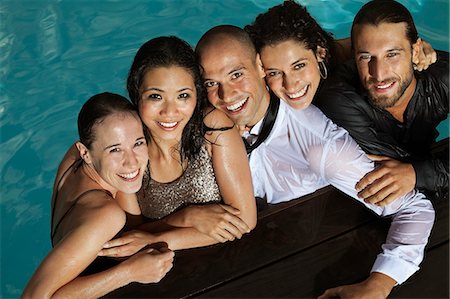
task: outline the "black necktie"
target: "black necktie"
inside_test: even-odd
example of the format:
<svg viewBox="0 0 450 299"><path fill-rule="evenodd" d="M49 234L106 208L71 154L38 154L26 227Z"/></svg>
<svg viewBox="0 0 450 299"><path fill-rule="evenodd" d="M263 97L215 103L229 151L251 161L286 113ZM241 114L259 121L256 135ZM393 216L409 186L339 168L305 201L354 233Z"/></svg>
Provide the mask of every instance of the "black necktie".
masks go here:
<svg viewBox="0 0 450 299"><path fill-rule="evenodd" d="M247 154L249 154L255 149L263 142L267 139L272 129L276 119L279 107L279 98L270 91L270 99L269 106L267 110L266 114L263 120L262 127L260 133L257 138L256 143L255 141L251 146L244 137L243 139L244 143L246 147Z"/></svg>

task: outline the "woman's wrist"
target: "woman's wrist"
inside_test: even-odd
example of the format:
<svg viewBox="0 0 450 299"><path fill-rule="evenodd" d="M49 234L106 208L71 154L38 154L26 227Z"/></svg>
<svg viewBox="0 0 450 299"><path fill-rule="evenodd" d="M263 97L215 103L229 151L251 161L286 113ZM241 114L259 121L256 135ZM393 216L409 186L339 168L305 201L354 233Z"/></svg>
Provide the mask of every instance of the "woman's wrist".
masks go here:
<svg viewBox="0 0 450 299"><path fill-rule="evenodd" d="M165 218L165 222L170 225L172 226L181 227L192 227L193 222L192 221L193 215L196 215L198 212L197 206L193 205L190 205L169 216Z"/></svg>

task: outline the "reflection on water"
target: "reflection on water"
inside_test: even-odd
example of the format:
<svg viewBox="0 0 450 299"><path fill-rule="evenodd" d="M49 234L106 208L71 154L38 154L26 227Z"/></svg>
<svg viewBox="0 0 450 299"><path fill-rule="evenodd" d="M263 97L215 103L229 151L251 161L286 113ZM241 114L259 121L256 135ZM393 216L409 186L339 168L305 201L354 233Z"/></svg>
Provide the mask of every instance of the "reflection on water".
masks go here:
<svg viewBox="0 0 450 299"><path fill-rule="evenodd" d="M50 248L49 232L51 187L57 166L65 151L76 139L76 116L83 102L96 92L109 91L125 95L125 78L134 53L143 42L158 35L179 35L194 46L202 33L215 25L226 23L242 26L248 24L256 15L281 1L269 0L234 0L222 1L190 0L110 2L100 1L15 1L9 0L0 2L0 158L1 192L0 200L1 212L1 297L18 297L32 273ZM428 1L403 1L412 11L421 34L437 48L448 50L448 0ZM364 1L326 1L307 0L301 1L328 31L333 32L337 38L346 37L354 14Z"/></svg>

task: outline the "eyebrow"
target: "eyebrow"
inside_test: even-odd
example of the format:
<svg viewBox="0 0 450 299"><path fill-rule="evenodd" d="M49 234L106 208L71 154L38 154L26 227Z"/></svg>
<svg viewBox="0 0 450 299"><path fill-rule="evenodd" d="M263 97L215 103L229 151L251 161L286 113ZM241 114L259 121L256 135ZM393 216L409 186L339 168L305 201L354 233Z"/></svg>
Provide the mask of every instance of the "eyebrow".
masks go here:
<svg viewBox="0 0 450 299"><path fill-rule="evenodd" d="M240 65L230 71L228 72L228 76L229 75L237 71L239 71L246 68L245 67L245 66Z"/></svg>
<svg viewBox="0 0 450 299"><path fill-rule="evenodd" d="M390 49L385 52L399 51L405 51L405 49L403 48L392 48L394 49Z"/></svg>
<svg viewBox="0 0 450 299"><path fill-rule="evenodd" d="M117 144L110 145L104 148L104 151L108 150L108 149L121 145L119 144L121 143Z"/></svg>
<svg viewBox="0 0 450 299"><path fill-rule="evenodd" d="M242 65L238 65L238 66L234 68L226 74L229 75L230 75L235 72L238 71L245 69L246 69L246 67ZM207 77L203 78L203 82L210 81L216 81L216 80L209 78L205 78Z"/></svg>
<svg viewBox="0 0 450 299"><path fill-rule="evenodd" d="M292 65L290 66L296 65L296 64L305 60L309 60L306 58L300 58L289 65ZM276 68L264 68L269 71L275 70L279 70Z"/></svg>
<svg viewBox="0 0 450 299"><path fill-rule="evenodd" d="M153 87L149 87L142 90L144 91L141 92L153 91L164 92L164 91L158 88Z"/></svg>
<svg viewBox="0 0 450 299"><path fill-rule="evenodd" d="M296 64L302 61L307 60L309 59L305 58L299 58L299 59L292 63L291 62L291 66Z"/></svg>
<svg viewBox="0 0 450 299"><path fill-rule="evenodd" d="M104 150L105 151L109 149L114 147L122 145L119 143L117 144L110 145L105 147ZM135 140L135 142L146 138L143 136L140 137Z"/></svg>
<svg viewBox="0 0 450 299"><path fill-rule="evenodd" d="M178 92L187 91L185 90L192 91L193 91L193 89L189 87L184 87L186 88L183 88L177 91Z"/></svg>
<svg viewBox="0 0 450 299"><path fill-rule="evenodd" d="M162 92L164 92L164 90L154 87L150 87L145 89L141 92L153 91ZM189 87L185 87L180 89L176 92L180 92L188 90L193 91L193 89Z"/></svg>
<svg viewBox="0 0 450 299"><path fill-rule="evenodd" d="M403 48L391 48L393 49L389 49L386 51L385 52L403 51L405 51L405 49ZM365 50L361 50L363 51L358 51L357 54L370 54L370 52Z"/></svg>

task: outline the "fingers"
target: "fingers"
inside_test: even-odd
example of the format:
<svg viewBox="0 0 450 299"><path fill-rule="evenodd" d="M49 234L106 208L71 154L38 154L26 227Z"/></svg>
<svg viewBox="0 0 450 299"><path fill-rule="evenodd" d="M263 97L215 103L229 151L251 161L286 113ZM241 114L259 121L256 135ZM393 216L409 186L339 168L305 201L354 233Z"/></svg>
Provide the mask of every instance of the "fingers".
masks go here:
<svg viewBox="0 0 450 299"><path fill-rule="evenodd" d="M126 246L118 246L120 247L115 247L106 249L102 249L98 254L98 256L118 257L124 257L129 256L135 253L130 247Z"/></svg>
<svg viewBox="0 0 450 299"><path fill-rule="evenodd" d="M169 250L166 251L158 253L160 254L162 259L169 261L172 261L174 257L174 255L175 255L173 251Z"/></svg>
<svg viewBox="0 0 450 299"><path fill-rule="evenodd" d="M236 216L228 214L224 216L224 220L229 223L223 223L222 228L224 228L233 234L240 239L241 238L243 234L248 233L250 232L250 228L248 227L247 223L240 218Z"/></svg>
<svg viewBox="0 0 450 299"><path fill-rule="evenodd" d="M422 41L422 46L418 56L414 59L413 60L414 65L414 69L418 71L426 70L430 65L436 62L437 58L437 53L429 43L425 41Z"/></svg>
<svg viewBox="0 0 450 299"><path fill-rule="evenodd" d="M366 203L375 204L382 206L388 204L386 202L382 204L382 202L395 193L397 189L394 184L393 184L388 180L379 180L374 183L357 195L363 198Z"/></svg>
<svg viewBox="0 0 450 299"><path fill-rule="evenodd" d="M160 250L158 251L162 253L167 252L174 252L172 251L166 246L167 247L161 247L157 250Z"/></svg>
<svg viewBox="0 0 450 299"><path fill-rule="evenodd" d="M240 210L228 205L220 204L221 207L228 212L234 215L236 215L240 214Z"/></svg>
<svg viewBox="0 0 450 299"><path fill-rule="evenodd" d="M223 204L215 204L213 205L206 205L201 207L199 211L191 222L197 230L213 238L219 242L233 241L237 238L240 239L244 233L250 232L250 229L245 221L244 221L238 216L241 212L237 209L231 206Z"/></svg>
<svg viewBox="0 0 450 299"><path fill-rule="evenodd" d="M225 214L225 219L230 222L236 227L239 229L242 234L250 232L250 230L246 222L243 221L240 217L236 216L236 215L240 214L240 210L228 205L220 205L223 209L233 215L229 215Z"/></svg>
<svg viewBox="0 0 450 299"><path fill-rule="evenodd" d="M375 161L382 161L391 160L391 158L389 157L379 155L367 154L367 156L370 160Z"/></svg>
<svg viewBox="0 0 450 299"><path fill-rule="evenodd" d="M363 190L368 186L374 182L379 179L384 175L385 175L387 171L384 167L379 167L368 173L356 184L355 189L359 192Z"/></svg>
<svg viewBox="0 0 450 299"><path fill-rule="evenodd" d="M378 202L377 205L382 207L387 205L393 202L402 195L398 193L400 192L395 192L390 194L383 200Z"/></svg>
<svg viewBox="0 0 450 299"><path fill-rule="evenodd" d="M126 257L134 254L140 250L148 244L148 240L144 239L142 234L137 231L132 231L119 238L114 239L104 244L103 248L98 254L98 256L121 257Z"/></svg>
<svg viewBox="0 0 450 299"><path fill-rule="evenodd" d="M226 230L231 233L236 237L240 239L242 236L242 234L250 232L250 230L246 222L245 222L239 217L235 215L241 214L239 213L241 212L237 209L228 205L219 205L227 212L222 215L224 221L226 222L221 222L219 225L221 228Z"/></svg>
<svg viewBox="0 0 450 299"><path fill-rule="evenodd" d="M225 219L233 226L229 226L229 228L232 230L229 232L233 232L235 227L236 228L240 231L234 234L239 238L243 235L242 234L250 232L250 229L246 223L240 218L236 216L232 216L234 217L225 217L229 219Z"/></svg>
<svg viewBox="0 0 450 299"><path fill-rule="evenodd" d="M325 299L334 297L338 297L339 295L339 288L330 288L332 289L327 289L324 293L317 298L318 299Z"/></svg>
<svg viewBox="0 0 450 299"><path fill-rule="evenodd" d="M128 237L121 237L119 238L118 238L111 240L107 242L103 245L103 248L108 248L120 246L127 244L131 242Z"/></svg>
<svg viewBox="0 0 450 299"><path fill-rule="evenodd" d="M436 62L437 60L437 54L433 49L433 52L429 55L430 57L430 64L432 64Z"/></svg>
<svg viewBox="0 0 450 299"><path fill-rule="evenodd" d="M232 241L236 239L236 236L231 233L226 229L219 229L214 233L213 233L212 237L219 242L223 243L228 241Z"/></svg>

